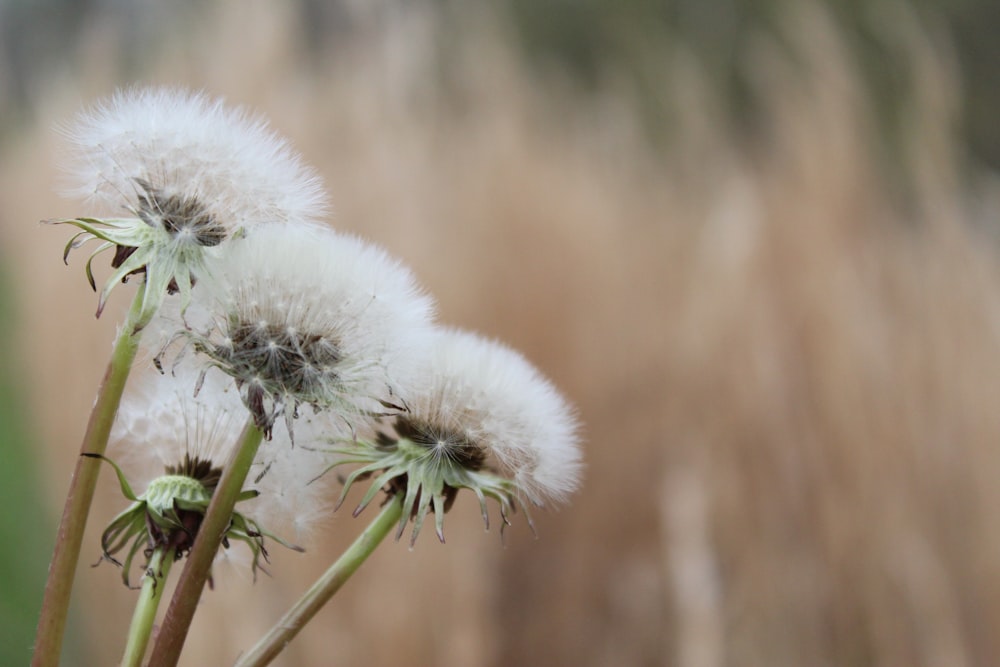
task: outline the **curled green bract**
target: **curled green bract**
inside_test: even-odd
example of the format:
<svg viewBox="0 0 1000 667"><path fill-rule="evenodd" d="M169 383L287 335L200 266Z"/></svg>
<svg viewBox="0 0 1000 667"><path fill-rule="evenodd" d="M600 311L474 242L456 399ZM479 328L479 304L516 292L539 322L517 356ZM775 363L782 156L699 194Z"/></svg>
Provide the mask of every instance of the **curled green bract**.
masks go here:
<svg viewBox="0 0 1000 667"><path fill-rule="evenodd" d="M100 291L96 316L100 316L114 287L132 274L145 273L141 311L138 321L144 325L154 316L167 292L180 292L183 310L189 302L193 280L192 276L204 273L207 268L205 260L206 248L161 228L148 225L142 219L128 218L99 220L94 218L76 218L52 221L56 224L70 224L81 230L69 240L64 250L63 259L67 262L70 252L95 239L102 241L90 255L85 268L87 279L93 289L97 290L92 264L95 258L110 249L117 248L112 264L113 272Z"/></svg>
<svg viewBox="0 0 1000 667"><path fill-rule="evenodd" d="M380 490L384 489L391 494L403 494L403 511L396 534L397 540L401 537L409 520L413 521L410 544L414 545L428 513L433 510L436 533L440 541L444 542L443 526L445 514L450 508L459 489L468 489L475 494L479 502L485 527L489 528L487 499L491 498L499 504L502 522L501 533L510 522L508 517L519 505L524 512L531 527L531 518L517 494L518 488L515 482L483 469L478 470L468 467L461 459L449 456L442 451L407 438L395 440L384 439L377 442L353 441L328 451L343 457L327 469L349 464L362 464L347 476L337 506L342 504L352 485L359 480L373 478L372 483L353 513L355 518L368 506Z"/></svg>
<svg viewBox="0 0 1000 667"><path fill-rule="evenodd" d="M69 224L81 230L70 239L64 250L63 259L67 262L69 253L92 240L102 240L86 263L86 274L92 288L97 289L92 266L95 257L115 247L111 265L114 270L100 292L96 315L100 316L115 285L135 273L145 273L142 307L137 330L145 325L157 311L166 293L180 292L182 313L189 302L194 276L203 275L207 269L206 254L229 237L228 228L214 217L197 197L168 192L136 177L136 204L130 208L136 217L103 219L84 217L51 221L57 224Z"/></svg>
<svg viewBox="0 0 1000 667"><path fill-rule="evenodd" d="M102 534L102 560L109 560L122 568L123 582L131 588L129 576L134 558L141 550L147 562L155 549L173 550L175 559L183 557L191 549L219 478L220 471L207 462L186 457L180 466L168 468L167 474L153 480L142 495L135 494L121 469L112 460L100 455L84 454L105 461L114 467L123 495L133 503L113 519ZM231 540L241 541L249 547L253 555L252 568L254 575L269 558L263 539L267 537L293 550L302 551L300 547L288 543L260 527L256 522L239 512L234 512L222 540L223 547L228 548ZM248 490L238 495L237 502L257 497L258 491ZM116 556L124 554L122 561Z"/></svg>

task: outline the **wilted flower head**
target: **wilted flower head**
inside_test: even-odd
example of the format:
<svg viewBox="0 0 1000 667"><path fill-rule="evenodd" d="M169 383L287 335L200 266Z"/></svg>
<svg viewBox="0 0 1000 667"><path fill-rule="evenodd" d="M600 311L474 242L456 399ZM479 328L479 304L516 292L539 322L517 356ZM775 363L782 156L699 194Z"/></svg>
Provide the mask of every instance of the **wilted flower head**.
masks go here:
<svg viewBox="0 0 1000 667"><path fill-rule="evenodd" d="M193 396L197 373L185 365L172 375L143 378L126 397L112 434L113 455L129 473L114 464L123 493L133 503L110 523L102 536L103 557L123 566L123 579L128 585L132 559L141 550L148 559L153 549L173 549L177 558L185 555L192 545L232 447L236 444L248 414L231 384L208 380L197 397ZM306 447L293 450L287 446L261 449L253 465L257 472L239 498L241 511L235 511L222 544L227 547L233 539L247 543L253 556L252 565L254 573L268 557L263 538L270 537L288 547L298 550L261 527L260 521L266 517L269 524L295 525L299 516L312 513L309 508L318 501L315 489L307 484L314 468L310 462L297 460L312 454ZM146 490L138 495L131 489L134 482ZM124 551L124 564L115 556ZM252 507L254 519L247 514L247 506Z"/></svg>
<svg viewBox="0 0 1000 667"><path fill-rule="evenodd" d="M221 259L216 279L196 291L191 321L207 314L207 324L195 324L182 333L210 363L233 377L258 426L269 435L276 418L283 413L290 433L300 405L306 404L317 410L333 407L349 424L352 417L386 410L411 379L413 352L425 338L433 308L431 300L418 289L411 273L380 249L355 238L311 225L273 225L260 228L254 235L229 244Z"/></svg>
<svg viewBox="0 0 1000 667"><path fill-rule="evenodd" d="M66 131L76 152L69 169L76 183L70 192L87 198L110 211L122 211L127 216L102 219L86 217L63 221L82 230L66 246L66 253L94 238L104 241L88 260L87 275L94 287L91 264L97 253L114 248L113 273L100 294L98 316L115 284L134 272L146 272L143 310L148 320L167 291L180 291L186 304L192 280L206 272L205 254L241 230L266 222L319 219L325 209L325 196L318 180L283 140L275 135L264 121L240 109L232 109L204 95L168 88L153 88L122 91L84 114Z"/></svg>
<svg viewBox="0 0 1000 667"><path fill-rule="evenodd" d="M374 480L355 512L357 516L382 488L405 494L398 538L409 518L413 517L412 545L428 512L433 509L438 537L443 541L443 519L459 488L469 488L478 498L488 528L487 497L498 501L504 525L508 524L508 514L522 498L541 506L547 499L562 501L577 487L581 465L577 422L572 408L548 380L518 353L503 345L466 332L442 328L434 335L421 386L405 398L407 410L387 420L392 430L383 430L373 442L359 440L331 450L344 458L334 464L363 463L347 477L341 502L354 482L372 476Z"/></svg>

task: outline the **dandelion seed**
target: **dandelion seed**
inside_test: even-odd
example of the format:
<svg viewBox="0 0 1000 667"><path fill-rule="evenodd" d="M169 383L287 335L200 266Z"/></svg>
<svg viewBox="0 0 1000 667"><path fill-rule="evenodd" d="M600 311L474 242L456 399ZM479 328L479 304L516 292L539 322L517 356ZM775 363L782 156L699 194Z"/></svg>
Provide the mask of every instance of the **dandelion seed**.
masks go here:
<svg viewBox="0 0 1000 667"><path fill-rule="evenodd" d="M233 377L258 426L269 436L276 418L283 415L289 432L302 404L316 411L332 408L348 429L354 419L384 412L413 379L413 354L425 338L433 308L431 300L418 289L411 273L380 249L355 238L334 233L328 229L304 224L260 227L253 236L230 244L220 260L218 276L195 295L193 310L208 317L206 326L193 325L182 334L211 365Z"/></svg>
<svg viewBox="0 0 1000 667"><path fill-rule="evenodd" d="M124 210L128 216L107 218L84 217L59 221L81 229L66 246L64 255L92 240L101 241L87 262L86 274L96 290L92 267L94 257L113 248L112 274L100 293L97 314L101 313L114 286L134 273L145 273L142 322L148 321L167 293L180 292L183 305L189 301L192 282L209 273L209 256L226 240L261 223L319 219L325 211L325 196L318 180L284 141L271 132L265 122L241 109L231 109L203 95L167 88L123 91L81 116L67 132L76 152L71 169L76 186L69 191L112 210Z"/></svg>
<svg viewBox="0 0 1000 667"><path fill-rule="evenodd" d="M424 366L423 384L405 399L407 410L384 421L377 437L369 441L360 439L332 448L331 453L344 457L331 465L360 464L346 479L340 503L357 480L374 479L354 513L359 514L381 489L404 495L403 514L396 538L401 536L409 519L413 519L412 546L429 511L434 513L437 536L444 542L443 520L459 489L466 488L477 496L488 529L487 498L498 501L503 525L508 525L508 515L525 500L540 506L547 500L562 501L577 487L581 466L577 421L571 407L547 379L517 352L471 333L445 329L437 332Z"/></svg>

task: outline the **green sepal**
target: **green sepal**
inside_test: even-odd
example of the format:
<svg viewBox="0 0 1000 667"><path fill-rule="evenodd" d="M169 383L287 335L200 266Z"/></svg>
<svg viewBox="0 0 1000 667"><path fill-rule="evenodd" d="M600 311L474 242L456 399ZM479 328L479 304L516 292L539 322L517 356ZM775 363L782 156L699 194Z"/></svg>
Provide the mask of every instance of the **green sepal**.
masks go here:
<svg viewBox="0 0 1000 667"><path fill-rule="evenodd" d="M128 483L124 473L118 465L110 459L103 455L94 453L88 453L86 452L81 454L82 456L99 459L111 465L115 471L118 479L121 490L126 499L133 501L139 501L139 499L133 491Z"/></svg>
<svg viewBox="0 0 1000 667"><path fill-rule="evenodd" d="M109 242L105 242L92 253L85 264L85 274L92 289L96 292L96 281L94 276L92 267L94 259L102 252L107 249L115 246Z"/></svg>
<svg viewBox="0 0 1000 667"><path fill-rule="evenodd" d="M237 497L235 502L238 503L244 501L253 499L259 496L260 492L256 490L251 489L242 491Z"/></svg>
<svg viewBox="0 0 1000 667"><path fill-rule="evenodd" d="M102 534L101 543L105 557L114 562L118 562L110 555L122 549L137 533L142 532L145 527L144 523L145 503L139 502L133 504L114 518Z"/></svg>
<svg viewBox="0 0 1000 667"><path fill-rule="evenodd" d="M359 480L374 476L364 495L352 514L356 517L371 503L375 496L395 479L405 478L405 489L398 488L398 484L386 492L402 494L402 511L396 533L396 540L401 538L409 521L413 523L410 542L412 546L422 528L428 512L434 512L435 531L440 541L444 542L444 515L454 493L463 488L471 490L477 498L485 527L490 527L487 499L494 499L499 506L502 538L505 526L510 525L509 515L519 508L523 510L530 528L534 531L533 521L518 493L518 483L486 470L472 470L448 459L435 456L426 448L403 438L389 445L364 441L339 441L339 445L326 451L344 456L325 470L323 474L335 467L347 464L362 464L346 477L337 505L342 504L352 486Z"/></svg>
<svg viewBox="0 0 1000 667"><path fill-rule="evenodd" d="M143 535L138 535L135 540L134 540L122 567L122 579L125 585L130 589L134 589L129 580L129 574L131 570L131 565L134 558L144 544L148 544L148 540L143 540Z"/></svg>
<svg viewBox="0 0 1000 667"><path fill-rule="evenodd" d="M106 304L107 300L115 286L129 274L146 266L150 254L148 250L140 247L120 265L106 282L99 296L98 305L96 316L100 317ZM148 297L149 299L148 286L149 278L147 269L147 275L146 284L142 288L147 290L143 298L143 315L146 315ZM140 316L141 322L146 320ZM164 283L164 293L166 284Z"/></svg>
<svg viewBox="0 0 1000 667"><path fill-rule="evenodd" d="M198 512L202 514L206 512L208 505L208 501L195 501L178 498L174 498L174 513L177 510ZM179 517L174 516L179 522Z"/></svg>
<svg viewBox="0 0 1000 667"><path fill-rule="evenodd" d="M95 236L86 231L80 231L70 238L64 249L63 258L64 264L68 264L68 258L71 251L78 249ZM82 240L78 241L81 237L86 237Z"/></svg>

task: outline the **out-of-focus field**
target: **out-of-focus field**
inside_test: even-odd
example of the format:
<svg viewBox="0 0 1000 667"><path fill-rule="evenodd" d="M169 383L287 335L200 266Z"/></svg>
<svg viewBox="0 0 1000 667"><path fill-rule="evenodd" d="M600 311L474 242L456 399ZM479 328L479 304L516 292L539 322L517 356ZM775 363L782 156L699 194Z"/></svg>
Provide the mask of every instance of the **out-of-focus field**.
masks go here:
<svg viewBox="0 0 1000 667"><path fill-rule="evenodd" d="M902 163L887 168L875 114L839 32L815 6L786 17L782 48L762 39L745 54L759 108L752 138L736 129L694 59L675 49L663 54L658 97L670 111L652 122L632 89L612 82L583 98L567 81L530 72L487 21L441 26L419 10L361 14L345 47L304 57L297 22L277 4L220 2L128 68L114 58L121 34L89 32L73 76L37 84L37 112L5 145L0 161L0 250L18 316L9 325L43 485L35 512L54 525L93 396L127 298L119 293L99 322L80 256L60 264L68 230L37 225L39 219L88 213L57 196L60 138L52 127L124 82L167 83L202 88L265 113L321 173L335 202L331 225L374 239L410 264L439 301L442 320L501 338L526 353L577 403L586 433L583 488L565 508L535 512L538 540L518 519L502 547L496 530L484 534L473 497L458 496L442 546L426 530L415 549L388 541L277 661L283 665L676 665L680 667L843 665L991 665L1000 644L1000 259L996 238L1000 198L994 177L969 169L953 136L962 96L950 60L915 20L895 24L899 58L910 74L896 145ZM273 548L271 574L252 585L244 567L226 567L200 606L182 665L226 665L267 628L364 525L343 510L319 527L304 556ZM135 597L108 563L95 569L101 527L123 506L114 479L104 474L85 544L65 665L105 665L117 662ZM447 82L438 75L438 45L450 43ZM6 535L3 552L19 549Z"/></svg>

